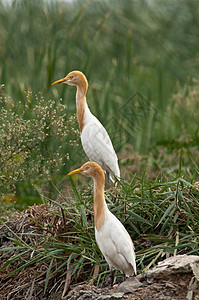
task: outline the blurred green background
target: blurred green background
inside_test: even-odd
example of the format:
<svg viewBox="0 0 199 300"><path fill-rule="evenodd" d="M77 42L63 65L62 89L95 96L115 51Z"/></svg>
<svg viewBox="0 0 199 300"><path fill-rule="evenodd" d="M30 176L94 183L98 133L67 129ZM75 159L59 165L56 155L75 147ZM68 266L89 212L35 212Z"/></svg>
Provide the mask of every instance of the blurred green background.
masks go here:
<svg viewBox="0 0 199 300"><path fill-rule="evenodd" d="M64 85L52 87L51 83L73 70L80 70L87 76L89 83L87 98L90 109L108 130L116 150L119 154L123 176L127 167L132 171L137 159L131 157L132 153L136 153L145 160L144 168L149 164L160 171L175 172L179 154L187 170L195 167L190 176L198 176L198 146L199 140L198 127L199 111L198 102L199 92L198 85L199 55L199 8L197 0L170 0L166 1L156 0L126 0L66 1L16 0L11 2L0 1L0 83L4 85L0 89L1 124L0 128L1 164L1 199L8 193L19 191L23 185L28 186L28 191L24 194L29 195L29 181L34 188L34 195L39 195L38 189L42 184L49 192L49 180L61 180L72 166L79 165L87 160L80 143L77 123L74 117L75 111L75 89ZM33 133L29 127L29 137L25 141L27 152L25 156L23 147L16 151L16 133L12 130L10 140L5 139L11 125L16 128L16 118L12 119L12 113L19 118L18 124L27 127L28 121L34 119L35 125ZM71 142L70 130L64 133L66 138L57 137L59 121L55 131L51 117L54 108L58 110L53 121L63 118L73 130L74 135ZM67 155L67 159L56 164L51 163L51 168L45 168L57 150L58 156ZM48 107L51 100L53 109L46 116L44 110L40 117L34 112L43 107ZM42 133L45 137L31 143L32 139L39 131L39 123L43 129ZM38 164L36 173L32 169L36 162ZM11 171L17 164L17 171ZM6 123L7 130L1 125ZM40 201L40 195L34 199ZM24 139L24 130L21 135Z"/></svg>

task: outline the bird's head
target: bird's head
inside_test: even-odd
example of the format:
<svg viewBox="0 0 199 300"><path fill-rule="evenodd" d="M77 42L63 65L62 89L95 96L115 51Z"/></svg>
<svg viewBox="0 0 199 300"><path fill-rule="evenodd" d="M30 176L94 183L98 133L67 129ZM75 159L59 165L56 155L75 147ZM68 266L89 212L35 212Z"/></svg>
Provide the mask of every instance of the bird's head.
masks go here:
<svg viewBox="0 0 199 300"><path fill-rule="evenodd" d="M78 168L79 169L74 170L67 174L67 175L80 174L84 175L88 177L96 178L97 177L101 177L104 181L104 173L102 169L97 163L93 162L88 162L84 164L83 163L82 167Z"/></svg>
<svg viewBox="0 0 199 300"><path fill-rule="evenodd" d="M57 85L55 84L63 83L74 86L84 86L87 90L88 84L87 80L85 76L82 72L78 71L71 71L67 76L52 83L52 85Z"/></svg>

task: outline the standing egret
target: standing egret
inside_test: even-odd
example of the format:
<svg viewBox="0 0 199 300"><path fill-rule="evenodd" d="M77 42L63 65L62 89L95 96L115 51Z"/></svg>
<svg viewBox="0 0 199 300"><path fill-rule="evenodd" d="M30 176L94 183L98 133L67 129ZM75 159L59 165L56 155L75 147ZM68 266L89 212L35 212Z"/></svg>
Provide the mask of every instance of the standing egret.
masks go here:
<svg viewBox="0 0 199 300"><path fill-rule="evenodd" d="M118 159L113 147L111 140L107 132L103 126L95 116L93 115L88 107L86 100L86 95L88 87L88 82L85 76L82 72L78 71L72 71L65 77L52 83L54 85L59 83L63 83L77 87L76 98L76 110L80 129L81 133L81 140L83 148L86 154L91 161L98 163L107 174L108 180L111 179L112 182L116 181L114 176L120 178L120 170L118 164Z"/></svg>
<svg viewBox="0 0 199 300"><path fill-rule="evenodd" d="M88 177L92 177L94 182L94 212L95 234L96 241L110 268L112 272L112 267L118 269L126 275L132 276L134 273L136 276L136 267L134 247L133 243L128 233L125 228L122 224L109 210L105 201L104 194L104 185L105 179L104 172L98 164L94 162L87 162L80 168L70 172L68 175L79 174L84 175Z"/></svg>

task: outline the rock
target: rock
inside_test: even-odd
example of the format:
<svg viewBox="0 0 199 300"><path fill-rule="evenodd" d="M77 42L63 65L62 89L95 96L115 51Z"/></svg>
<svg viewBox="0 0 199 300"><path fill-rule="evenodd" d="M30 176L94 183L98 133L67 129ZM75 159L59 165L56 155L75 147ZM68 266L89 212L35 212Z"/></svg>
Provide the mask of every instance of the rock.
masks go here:
<svg viewBox="0 0 199 300"><path fill-rule="evenodd" d="M117 299L121 299L124 295L124 293L122 292L117 292L119 293L115 293L111 295L111 300Z"/></svg>
<svg viewBox="0 0 199 300"><path fill-rule="evenodd" d="M157 266L152 269L147 271L145 274L147 278L150 282L151 279L157 279L164 278L164 279L172 274L181 273L188 273L193 272L194 268L195 265L199 263L199 256L193 255L179 255L172 257L168 258L161 262L159 262ZM194 271L197 272L197 270Z"/></svg>
<svg viewBox="0 0 199 300"><path fill-rule="evenodd" d="M191 300L195 299L195 300L199 299L199 282L196 277L192 277L191 281L190 281L187 294L186 298L187 300Z"/></svg>
<svg viewBox="0 0 199 300"><path fill-rule="evenodd" d="M199 300L199 256L193 255L179 255L172 257L168 258L161 262L159 262L157 266L150 270L145 273L147 280L148 283L151 283L156 280L165 280L169 278L171 278L171 276L180 276L183 274L187 274L185 273L192 275L188 288L186 298L188 300L198 299ZM166 286L168 288L176 289L175 288L171 283L167 283ZM183 282L179 281L179 284L183 286Z"/></svg>
<svg viewBox="0 0 199 300"><path fill-rule="evenodd" d="M112 295L102 295L98 297L97 300L105 300L112 299L111 296Z"/></svg>
<svg viewBox="0 0 199 300"><path fill-rule="evenodd" d="M194 275L199 282L199 263L195 262L193 263L191 263L191 267Z"/></svg>
<svg viewBox="0 0 199 300"><path fill-rule="evenodd" d="M118 292L127 293L135 292L141 285L142 287L142 284L139 280L134 277L128 277L126 281L122 282L117 288L117 290Z"/></svg>

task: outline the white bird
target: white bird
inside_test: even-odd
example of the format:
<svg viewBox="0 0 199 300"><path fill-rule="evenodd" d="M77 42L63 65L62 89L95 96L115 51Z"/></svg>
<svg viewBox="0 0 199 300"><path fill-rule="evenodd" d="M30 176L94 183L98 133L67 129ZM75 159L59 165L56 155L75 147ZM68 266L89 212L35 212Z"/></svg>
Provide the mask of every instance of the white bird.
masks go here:
<svg viewBox="0 0 199 300"><path fill-rule="evenodd" d="M88 177L92 177L94 182L94 212L95 234L96 241L110 268L112 272L112 267L118 269L126 275L131 276L134 274L137 275L136 268L134 246L130 236L122 224L109 210L105 201L104 194L104 185L105 179L104 172L98 164L94 162L87 162L80 168L70 172L68 175L79 174L84 175Z"/></svg>
<svg viewBox="0 0 199 300"><path fill-rule="evenodd" d="M93 115L88 107L86 100L86 95L88 87L88 82L85 76L82 72L78 71L72 71L65 77L51 84L54 85L60 83L65 83L77 87L76 98L76 110L80 129L81 133L81 142L84 150L90 161L94 161L99 164L102 168L107 174L108 180L110 179L113 183L115 180L114 176L120 178L120 170L118 164L118 159L113 147L111 140L107 132L103 126L95 116Z"/></svg>

